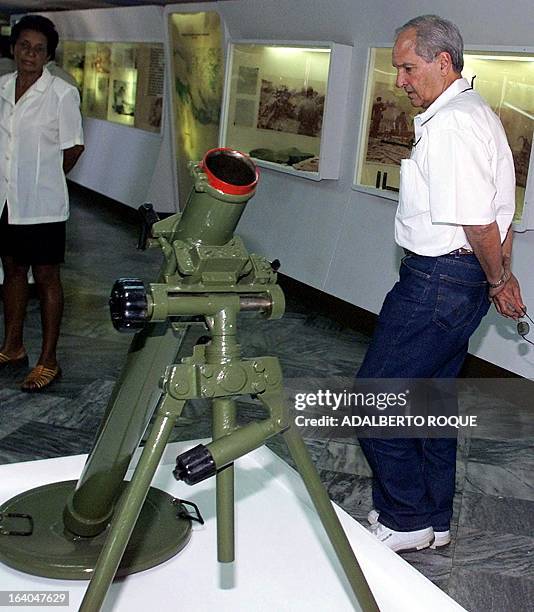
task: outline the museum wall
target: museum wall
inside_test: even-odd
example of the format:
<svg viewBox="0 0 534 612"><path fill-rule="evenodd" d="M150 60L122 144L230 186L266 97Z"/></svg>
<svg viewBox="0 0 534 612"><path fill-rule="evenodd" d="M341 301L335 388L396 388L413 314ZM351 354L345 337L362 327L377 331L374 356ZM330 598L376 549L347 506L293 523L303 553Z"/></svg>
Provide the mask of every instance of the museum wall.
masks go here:
<svg viewBox="0 0 534 612"><path fill-rule="evenodd" d="M460 24L467 46L482 48L494 46L532 47L532 0L519 0L506 4L491 0L451 0L445 5L434 0L413 0L394 3L384 0L261 0L227 0L223 2L177 4L166 9L178 11L219 11L229 35L235 39L258 39L296 41L332 41L353 46L351 77L343 140L338 143L343 155L339 180L313 181L263 168L257 194L251 201L240 223L239 232L252 250L281 260L284 274L373 312L378 312L384 296L396 279L400 253L393 240L395 201L353 189L353 182L362 112L368 50L369 46L386 46L392 43L394 29L413 16L431 12L441 14ZM164 129L161 143L147 139L142 157L139 152L140 139L133 147L129 128L93 125L86 130L90 149L110 151L108 157L86 155L71 177L103 193L122 190L133 203L143 190L127 184L138 171L139 186L151 185L151 197L157 202L177 201L172 189L169 134ZM161 36L150 40L163 40L164 21L157 23L160 8L144 7L53 14L63 37L73 34L86 39L88 34L99 40L113 34L119 39L147 40L138 36ZM514 324L491 313L471 343L470 351L483 359L524 376L534 378L534 350L516 335ZM522 284L525 302L534 306L534 277L529 270L534 246L534 231L516 235L514 269ZM157 180L146 178L158 171ZM124 202L123 195L110 196ZM135 11L146 11L147 18Z"/></svg>

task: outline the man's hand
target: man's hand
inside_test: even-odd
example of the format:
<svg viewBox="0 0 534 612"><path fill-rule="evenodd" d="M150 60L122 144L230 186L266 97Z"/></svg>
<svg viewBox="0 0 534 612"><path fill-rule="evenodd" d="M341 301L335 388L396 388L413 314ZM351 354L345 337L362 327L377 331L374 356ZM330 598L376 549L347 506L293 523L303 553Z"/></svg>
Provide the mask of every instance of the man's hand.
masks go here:
<svg viewBox="0 0 534 612"><path fill-rule="evenodd" d="M525 314L526 308L521 296L520 286L515 276L510 271L510 278L500 287L494 289L490 287L489 296L492 300L497 310L502 316L516 320Z"/></svg>
<svg viewBox="0 0 534 612"><path fill-rule="evenodd" d="M498 286L489 289L489 296L499 313L503 316L508 318L517 319L524 315L525 309L518 281L510 270L513 233L510 228L501 247L499 230L496 221L484 226L464 226L465 233L485 273L489 283L500 283L501 279L507 280Z"/></svg>

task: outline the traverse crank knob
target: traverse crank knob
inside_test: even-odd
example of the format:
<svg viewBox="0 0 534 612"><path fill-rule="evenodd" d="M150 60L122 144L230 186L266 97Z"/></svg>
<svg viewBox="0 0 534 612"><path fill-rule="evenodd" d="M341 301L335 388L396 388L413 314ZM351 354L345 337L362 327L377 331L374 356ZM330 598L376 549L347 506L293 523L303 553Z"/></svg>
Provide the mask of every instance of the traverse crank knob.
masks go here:
<svg viewBox="0 0 534 612"><path fill-rule="evenodd" d="M208 448L201 444L179 455L176 460L176 466L172 473L177 480L182 480L190 485L196 484L201 481L216 474L217 469L213 458Z"/></svg>
<svg viewBox="0 0 534 612"><path fill-rule="evenodd" d="M143 328L149 319L148 312L148 304L147 293L144 284L140 279L130 278L121 278L114 283L109 301L110 312L113 325L117 330L122 332L135 331Z"/></svg>

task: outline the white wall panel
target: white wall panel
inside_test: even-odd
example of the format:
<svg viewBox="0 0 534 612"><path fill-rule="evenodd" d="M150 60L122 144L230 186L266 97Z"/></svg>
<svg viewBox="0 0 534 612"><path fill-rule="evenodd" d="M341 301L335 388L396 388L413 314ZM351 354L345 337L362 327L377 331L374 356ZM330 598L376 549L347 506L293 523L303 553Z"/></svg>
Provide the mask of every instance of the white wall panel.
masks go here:
<svg viewBox="0 0 534 612"><path fill-rule="evenodd" d="M140 6L109 9L98 9L45 13L56 25L61 39L70 40L90 40L110 42L163 42L162 15L162 8L155 6Z"/></svg>
<svg viewBox="0 0 534 612"><path fill-rule="evenodd" d="M86 142L86 150L73 170L69 175L69 179L127 205L137 207L146 201L161 146L161 139L159 135L92 118L84 118L84 131Z"/></svg>

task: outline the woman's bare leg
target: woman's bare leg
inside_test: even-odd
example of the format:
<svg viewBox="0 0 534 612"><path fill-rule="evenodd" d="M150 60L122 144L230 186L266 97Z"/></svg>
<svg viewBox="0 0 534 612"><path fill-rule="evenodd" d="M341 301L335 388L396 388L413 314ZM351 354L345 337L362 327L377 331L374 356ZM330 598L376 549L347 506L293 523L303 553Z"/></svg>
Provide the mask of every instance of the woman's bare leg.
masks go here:
<svg viewBox="0 0 534 612"><path fill-rule="evenodd" d="M25 354L23 343L23 328L28 298L29 290L27 277L29 266L25 264L17 264L11 256L1 256L4 274L3 289L4 317L4 325L5 331L3 344L0 351L12 359L22 358Z"/></svg>
<svg viewBox="0 0 534 612"><path fill-rule="evenodd" d="M60 327L63 311L63 290L60 277L60 264L40 264L38 265L33 265L32 269L40 302L42 330L43 337L42 342L42 351L37 363L50 368L57 367L57 362L56 349L60 331Z"/></svg>

